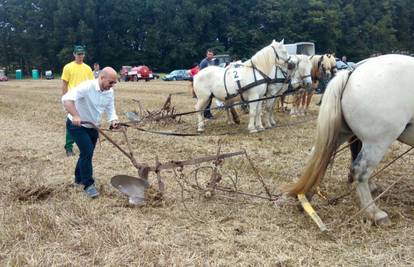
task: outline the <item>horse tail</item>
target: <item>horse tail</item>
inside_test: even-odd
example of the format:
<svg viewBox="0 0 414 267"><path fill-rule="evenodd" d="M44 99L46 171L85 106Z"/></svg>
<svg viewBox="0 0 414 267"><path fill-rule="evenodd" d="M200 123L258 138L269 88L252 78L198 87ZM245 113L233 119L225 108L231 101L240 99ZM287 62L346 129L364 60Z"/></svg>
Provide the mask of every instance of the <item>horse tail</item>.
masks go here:
<svg viewBox="0 0 414 267"><path fill-rule="evenodd" d="M323 98L318 117L316 133L314 143L314 147L310 157L298 181L294 183L285 186L282 190L292 196L302 193L306 193L314 187L319 184L320 180L324 175L331 159L338 146L338 139L342 124L342 115L341 100L343 92L349 77L349 71L340 71L329 83Z"/></svg>

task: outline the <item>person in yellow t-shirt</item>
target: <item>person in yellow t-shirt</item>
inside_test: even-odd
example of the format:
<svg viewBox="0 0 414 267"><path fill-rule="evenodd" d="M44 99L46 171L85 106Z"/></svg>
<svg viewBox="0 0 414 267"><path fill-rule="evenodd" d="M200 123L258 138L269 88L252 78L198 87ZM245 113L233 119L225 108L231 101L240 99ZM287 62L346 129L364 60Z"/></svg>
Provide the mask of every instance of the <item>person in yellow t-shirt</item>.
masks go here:
<svg viewBox="0 0 414 267"><path fill-rule="evenodd" d="M81 45L75 45L73 53L75 60L69 63L64 66L61 79L63 83L62 88L62 95L64 95L70 90L78 85L84 81L89 80L93 80L94 78L92 70L88 65L84 63L85 52L85 47ZM69 132L66 130L66 142L64 147L66 151L66 156L74 156L73 147L74 141Z"/></svg>

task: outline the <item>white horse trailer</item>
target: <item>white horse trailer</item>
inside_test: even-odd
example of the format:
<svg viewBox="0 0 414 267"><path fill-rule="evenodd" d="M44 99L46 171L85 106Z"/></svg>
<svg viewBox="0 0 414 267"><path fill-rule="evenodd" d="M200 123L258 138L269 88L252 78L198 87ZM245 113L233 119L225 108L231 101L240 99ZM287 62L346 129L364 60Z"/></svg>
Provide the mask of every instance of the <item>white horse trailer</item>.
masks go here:
<svg viewBox="0 0 414 267"><path fill-rule="evenodd" d="M315 55L315 44L311 42L300 42L292 44L287 44L283 45L287 48L288 54L296 55L297 54L301 54L310 56Z"/></svg>

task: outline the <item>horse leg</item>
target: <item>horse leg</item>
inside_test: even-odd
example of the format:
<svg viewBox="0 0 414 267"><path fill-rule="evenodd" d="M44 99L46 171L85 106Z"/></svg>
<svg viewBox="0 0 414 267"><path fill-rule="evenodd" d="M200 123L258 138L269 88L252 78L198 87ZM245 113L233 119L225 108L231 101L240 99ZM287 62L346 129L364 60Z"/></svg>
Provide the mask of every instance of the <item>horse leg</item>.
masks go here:
<svg viewBox="0 0 414 267"><path fill-rule="evenodd" d="M276 99L274 98L267 101L270 101L269 106L270 104L269 109L269 115L268 115L269 117L270 127L272 127L276 126L276 123L274 119L274 109L276 101ZM282 104L283 106L283 101Z"/></svg>
<svg viewBox="0 0 414 267"><path fill-rule="evenodd" d="M230 110L233 120L236 124L240 124L241 123L240 118L234 106L233 106L229 108L231 109Z"/></svg>
<svg viewBox="0 0 414 267"><path fill-rule="evenodd" d="M278 108L279 111L284 112L286 111L286 106L284 105L285 103L284 104L285 100L285 96L282 95L277 101L278 101L280 108Z"/></svg>
<svg viewBox="0 0 414 267"><path fill-rule="evenodd" d="M299 105L300 107L298 113L299 116L303 116L305 115L306 105L308 97L308 92L304 92L301 96L300 102Z"/></svg>
<svg viewBox="0 0 414 267"><path fill-rule="evenodd" d="M263 123L266 129L274 127L276 124L274 120L274 116L273 112L274 106L276 102L274 98L273 99L269 99L265 101L262 105L264 105L263 110L264 110L263 119L264 120Z"/></svg>
<svg viewBox="0 0 414 267"><path fill-rule="evenodd" d="M377 224L385 224L389 222L388 214L378 208L373 201L369 187L368 180L374 169L383 157L388 147L388 144L379 144L363 143L362 149L359 153L356 159L352 165L352 172L354 173L357 184L357 193L360 199L361 207L363 208L367 207L366 209L366 213L371 220L373 220Z"/></svg>
<svg viewBox="0 0 414 267"><path fill-rule="evenodd" d="M308 109L313 95L314 93L313 89L311 92L307 92L306 103L304 110L304 114L305 116L308 112Z"/></svg>
<svg viewBox="0 0 414 267"><path fill-rule="evenodd" d="M293 95L293 100L292 107L290 113L291 116L296 116L298 111L298 108L301 96L299 92Z"/></svg>
<svg viewBox="0 0 414 267"><path fill-rule="evenodd" d="M263 131L266 129L263 127L262 120L262 105L262 101L258 101L260 102L257 102L257 108L255 116L255 128L259 131Z"/></svg>
<svg viewBox="0 0 414 267"><path fill-rule="evenodd" d="M231 118L230 109L231 108L225 108L226 112L226 120L228 125L232 125L234 122Z"/></svg>
<svg viewBox="0 0 414 267"><path fill-rule="evenodd" d="M348 141L350 148L352 160L353 163L356 160L357 156L361 150L362 148L362 143L356 136L352 136ZM369 181L369 185L370 191L373 195L382 191L381 186L378 185L372 181ZM348 183L350 184L354 182L354 174L351 165L348 175Z"/></svg>
<svg viewBox="0 0 414 267"><path fill-rule="evenodd" d="M275 100L275 104L277 111L282 112L282 107L283 109L282 102L279 100L281 100L280 98Z"/></svg>
<svg viewBox="0 0 414 267"><path fill-rule="evenodd" d="M227 124L231 125L231 124L235 123L236 124L240 124L240 119L236 110L233 105L232 107L226 108L227 114ZM230 120L230 113L231 115L232 120Z"/></svg>
<svg viewBox="0 0 414 267"><path fill-rule="evenodd" d="M271 104L270 102L274 99L269 99L265 101L264 100L263 111L263 123L266 129L271 127L270 119L271 109Z"/></svg>
<svg viewBox="0 0 414 267"><path fill-rule="evenodd" d="M249 103L249 120L248 129L250 133L254 133L259 131L256 128L255 122L256 114L261 111L258 110L258 103L260 102L253 102Z"/></svg>
<svg viewBox="0 0 414 267"><path fill-rule="evenodd" d="M349 146L351 154L352 160L353 163L356 159L358 154L361 150L362 146L362 142L355 136L352 136L348 141ZM354 175L352 171L352 167L351 165L348 175L348 183L350 183L350 184L354 182Z"/></svg>
<svg viewBox="0 0 414 267"><path fill-rule="evenodd" d="M195 108L196 112L197 110L201 111L197 113L197 131L200 132L204 132L205 128L204 123L204 117L203 119L204 110L207 106L209 102L210 97L206 98L198 97L197 100L197 104L196 102Z"/></svg>

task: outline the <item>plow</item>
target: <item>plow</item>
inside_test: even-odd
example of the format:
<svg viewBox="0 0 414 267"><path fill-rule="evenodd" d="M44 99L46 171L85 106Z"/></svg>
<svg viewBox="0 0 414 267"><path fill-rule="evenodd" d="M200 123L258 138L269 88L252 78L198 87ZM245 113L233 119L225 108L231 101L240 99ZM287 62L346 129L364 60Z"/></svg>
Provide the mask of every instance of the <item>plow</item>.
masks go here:
<svg viewBox="0 0 414 267"><path fill-rule="evenodd" d="M215 154L191 158L184 160L170 160L165 162L161 162L157 155L153 164L139 162L136 158L130 141L128 135L128 129L136 129L142 131L153 133L161 133L142 129L140 125L153 122L160 123L177 122L176 119L194 112L176 113L175 108L171 106L171 96L170 94L161 109L154 111L144 110L139 100L134 100L139 105L139 111L127 112L126 115L130 121L126 123L120 123L119 129L110 129L110 131L122 134L123 142L117 142L108 135L105 130L97 127L91 123L86 121L82 122L84 124L89 124L96 128L110 143L129 159L131 163L136 169L138 175L134 176L120 174L113 176L110 181L111 185L127 197L130 205L135 206L144 206L151 202L163 200L165 191L165 177L163 173L166 169L173 172L176 180L182 189L186 188L198 192L206 198L211 198L216 195L241 195L245 197L259 199L267 201L276 201L283 195L271 193L262 176L245 150L223 153L219 142L217 150ZM235 157L243 157L248 163L247 165L254 174L254 179L260 186L260 192L251 192L241 190L240 181L237 171L230 175L223 175L224 162ZM305 195L298 195L298 199L304 210L313 220L317 224L321 231L326 231L327 228L310 204ZM187 175L184 174L183 169L195 166L193 170ZM161 134L184 136L193 136L193 134L184 134L162 133ZM126 144L126 149L121 147L120 143ZM200 134L194 134L195 137ZM205 176L206 171L209 173Z"/></svg>
<svg viewBox="0 0 414 267"><path fill-rule="evenodd" d="M165 170L172 170L180 172L187 166L201 165L209 162L211 166L201 166L196 168L191 172L192 178L180 176L184 183L190 187L203 193L206 197L210 197L219 192L225 192L260 198L261 199L274 200L277 196L271 194L262 177L257 171L246 151L242 150L234 152L222 153L220 144L216 154L193 158L185 160L172 160L165 162L160 162L157 155L155 161L152 165L145 163L138 162L135 157L127 133L127 127L122 127L116 132L121 132L128 147L128 151L123 148L101 129L97 128L100 133L129 159L134 167L137 169L137 176L117 175L111 178L111 185L129 197L129 203L135 205L145 205L146 201L146 191L150 186L150 174L156 177L156 189L153 185L151 189L157 191L157 198L162 198L165 188L165 184L162 172ZM257 181L262 185L265 195L240 191L238 188L238 177L230 178L232 186L221 186L220 182L224 178L220 171L225 160L236 156L243 156L249 161L250 165L255 172ZM200 173L202 169L209 169L211 174L208 180L200 183ZM85 125L89 122L83 122Z"/></svg>

